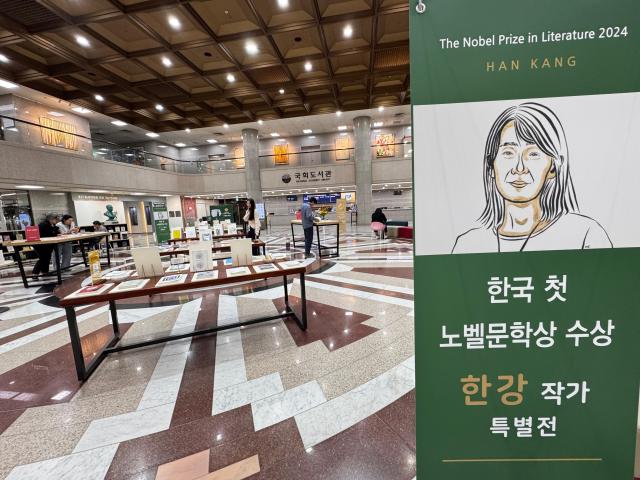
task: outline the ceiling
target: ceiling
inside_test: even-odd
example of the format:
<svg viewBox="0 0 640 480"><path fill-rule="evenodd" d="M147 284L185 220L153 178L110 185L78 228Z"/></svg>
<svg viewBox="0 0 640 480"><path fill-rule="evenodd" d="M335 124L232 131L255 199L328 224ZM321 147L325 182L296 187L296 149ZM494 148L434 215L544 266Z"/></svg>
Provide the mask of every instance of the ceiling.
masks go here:
<svg viewBox="0 0 640 480"><path fill-rule="evenodd" d="M409 77L408 0L3 0L0 15L0 52L8 61L0 63L0 77L151 131L162 132L229 125L318 114L410 104Z"/></svg>

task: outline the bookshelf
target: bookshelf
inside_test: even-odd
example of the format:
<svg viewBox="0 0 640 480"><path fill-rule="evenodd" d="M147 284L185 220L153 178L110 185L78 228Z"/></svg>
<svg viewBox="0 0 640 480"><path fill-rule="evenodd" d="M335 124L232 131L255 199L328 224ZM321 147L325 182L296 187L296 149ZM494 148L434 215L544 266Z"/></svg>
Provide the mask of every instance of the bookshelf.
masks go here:
<svg viewBox="0 0 640 480"><path fill-rule="evenodd" d="M109 237L109 241L111 244L112 248L121 247L130 247L129 234L127 228L127 224L123 223L111 224L103 223L107 230L107 231L111 233ZM80 226L79 228L81 232L94 232L93 224L88 226Z"/></svg>

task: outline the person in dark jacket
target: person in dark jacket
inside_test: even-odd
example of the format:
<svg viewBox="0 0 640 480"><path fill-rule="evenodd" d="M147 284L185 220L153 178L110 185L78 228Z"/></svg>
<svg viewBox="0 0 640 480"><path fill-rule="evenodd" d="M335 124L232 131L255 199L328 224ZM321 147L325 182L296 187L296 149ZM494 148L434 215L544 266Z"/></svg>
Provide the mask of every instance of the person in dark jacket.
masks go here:
<svg viewBox="0 0 640 480"><path fill-rule="evenodd" d="M375 222L381 223L385 225L384 234L388 233L387 232L386 223L387 225L387 219L381 208L377 208L372 215L372 223ZM376 236L380 236L378 232L376 232Z"/></svg>
<svg viewBox="0 0 640 480"><path fill-rule="evenodd" d="M54 245L41 244L33 247L38 255L38 259L33 269L32 275L37 277L40 273L47 274L49 271L49 266ZM40 236L41 238L54 237L59 236L59 230L56 226L59 220L59 216L52 214L48 214L43 222L38 225Z"/></svg>

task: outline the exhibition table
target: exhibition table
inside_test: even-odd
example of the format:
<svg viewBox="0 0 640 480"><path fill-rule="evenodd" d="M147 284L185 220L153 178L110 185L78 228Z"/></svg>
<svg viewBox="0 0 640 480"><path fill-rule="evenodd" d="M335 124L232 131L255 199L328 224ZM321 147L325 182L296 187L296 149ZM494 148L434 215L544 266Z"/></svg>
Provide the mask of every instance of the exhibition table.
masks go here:
<svg viewBox="0 0 640 480"><path fill-rule="evenodd" d="M173 256L181 254L188 255L189 251L188 247L176 246L165 250L161 250L160 253L161 256ZM231 245L225 244L218 246L212 246L212 253L225 252L229 252L231 249ZM261 249L263 255L266 255L266 242L259 240L254 240L252 244L254 248Z"/></svg>
<svg viewBox="0 0 640 480"><path fill-rule="evenodd" d="M81 250L84 264L87 266L87 262L84 244L86 242L109 236L112 232L95 232L91 233L82 233L61 235L54 237L48 237L37 240L30 241L26 240L15 240L5 243L6 246L10 246L14 248L14 257L19 269L25 289L29 287L27 277L21 257L20 252L24 247L54 246L53 251L55 257L55 261L57 276L57 283L61 285L62 281L60 259L60 253L57 246L68 243L78 242ZM110 253L110 246L108 241L106 242L107 262L108 266L111 266Z"/></svg>
<svg viewBox="0 0 640 480"><path fill-rule="evenodd" d="M58 304L65 309L78 380L83 381L87 380L101 362L111 353L144 347L169 341L209 334L228 329L276 320L282 318L293 318L302 330L307 329L307 316L305 282L306 265L301 264L286 269L283 264L287 260L277 260L270 262L261 262L248 267L251 273L232 276L228 276L223 260L217 262L217 278L193 282L194 273L188 273L185 283L156 286L161 277L151 277L145 286L136 290L112 292L116 287L111 287L106 292L88 296L77 297L71 294L77 289L77 282L59 287L53 292L61 299ZM217 287L252 281L279 277L283 279L285 305L286 309L283 313L194 331L185 333L170 335L135 343L119 344L121 340L116 305L116 301L126 299L156 295L209 287ZM113 335L107 343L87 365L85 363L76 315L76 308L103 302L108 302L112 321ZM289 275L300 275L301 311L300 317L289 307L288 280ZM277 270L259 272L254 266L269 263L277 265ZM122 283L111 280L107 283Z"/></svg>
<svg viewBox="0 0 640 480"><path fill-rule="evenodd" d="M212 236L212 240L225 240L232 239L245 238L245 234L241 231L236 232L238 233L232 234L226 234L219 236ZM194 241L200 241L199 235L193 238L188 238L184 236L180 238L173 238L168 240L169 243L183 242Z"/></svg>
<svg viewBox="0 0 640 480"><path fill-rule="evenodd" d="M340 222L333 220L322 220L320 221L314 221L313 225L314 225L316 231L317 241L318 257L320 258L339 257L340 227L339 228ZM328 245L329 246L321 244L320 227L326 227L329 226L336 226L336 243L334 246ZM293 246L296 249L296 240L294 226L298 225L302 226L302 220L291 220L291 227ZM335 250L335 253L330 253L324 254L324 250Z"/></svg>

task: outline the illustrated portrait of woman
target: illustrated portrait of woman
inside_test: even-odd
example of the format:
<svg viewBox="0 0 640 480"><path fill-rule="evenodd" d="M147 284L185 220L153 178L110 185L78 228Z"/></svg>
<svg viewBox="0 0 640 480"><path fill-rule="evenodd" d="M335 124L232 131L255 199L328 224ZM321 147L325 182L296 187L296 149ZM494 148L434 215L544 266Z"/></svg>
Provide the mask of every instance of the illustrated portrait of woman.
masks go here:
<svg viewBox="0 0 640 480"><path fill-rule="evenodd" d="M580 213L569 166L569 149L562 124L553 111L541 104L530 102L507 108L493 123L486 142L483 167L485 206L476 226L458 236L451 253L502 252L612 248L612 243L606 231L596 220Z"/></svg>

